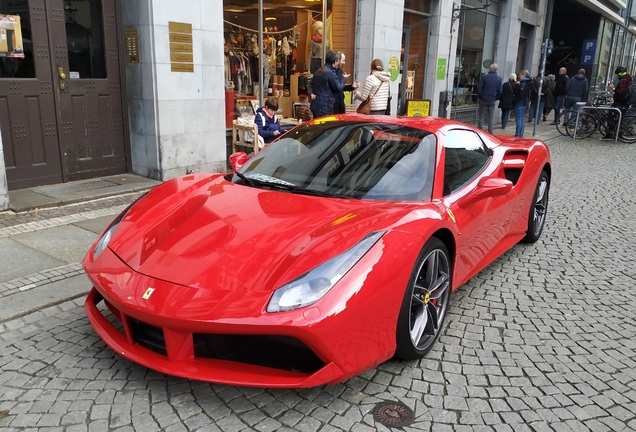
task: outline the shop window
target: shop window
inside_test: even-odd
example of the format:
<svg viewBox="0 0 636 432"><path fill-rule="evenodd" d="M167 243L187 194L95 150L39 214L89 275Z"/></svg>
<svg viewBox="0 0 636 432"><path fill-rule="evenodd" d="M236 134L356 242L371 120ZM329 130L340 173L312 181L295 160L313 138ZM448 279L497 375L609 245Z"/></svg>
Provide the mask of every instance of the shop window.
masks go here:
<svg viewBox="0 0 636 432"><path fill-rule="evenodd" d="M261 105L260 94L262 88L264 98L278 97L279 112L284 117L293 117L295 104L308 103L307 88L313 72L324 64L325 51L334 50L344 53L346 61L343 69L351 75L354 70L354 51L352 42L355 37L355 2L344 0L326 0L327 17L323 17L325 5L321 1L305 3L300 9L282 0L268 2L268 7L262 11L263 23L263 38L259 37L259 11L256 2L246 7L245 2L224 1L224 32L226 111L226 125L230 128L233 119L237 117L236 101L241 99L258 100L257 105ZM263 70L259 71L259 53L261 46L263 51ZM349 101L351 95L345 92L345 104ZM350 76L348 85L357 77ZM326 45L323 51L323 39Z"/></svg>
<svg viewBox="0 0 636 432"><path fill-rule="evenodd" d="M0 0L0 34L0 78L35 78L35 70L32 39L31 32L31 22L28 4L28 0Z"/></svg>

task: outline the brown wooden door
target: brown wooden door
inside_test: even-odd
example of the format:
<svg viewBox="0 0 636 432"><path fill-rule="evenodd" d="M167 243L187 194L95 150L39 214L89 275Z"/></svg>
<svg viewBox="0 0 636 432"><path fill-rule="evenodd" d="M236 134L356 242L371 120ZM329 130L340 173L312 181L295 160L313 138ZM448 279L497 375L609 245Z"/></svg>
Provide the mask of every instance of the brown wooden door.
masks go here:
<svg viewBox="0 0 636 432"><path fill-rule="evenodd" d="M49 46L46 8L44 0L0 0L0 14L16 15L20 17L22 46L13 46L13 52L2 51L0 59L0 125L8 184L10 190L45 184L57 183L63 180L57 125L57 116L55 103L56 91L52 74ZM11 41L19 45L14 33Z"/></svg>
<svg viewBox="0 0 636 432"><path fill-rule="evenodd" d="M54 55L54 71L59 97L59 135L65 181L70 181L126 172L126 151L123 121L123 114L116 18L116 0L48 0L48 12L52 18L49 22L50 26L51 50ZM62 80L62 73L67 77Z"/></svg>
<svg viewBox="0 0 636 432"><path fill-rule="evenodd" d="M7 33L6 26L0 15L0 125L9 190L122 173L127 172L127 161L116 14L117 0L0 0L0 13L20 17L21 32ZM22 35L21 45L15 33Z"/></svg>

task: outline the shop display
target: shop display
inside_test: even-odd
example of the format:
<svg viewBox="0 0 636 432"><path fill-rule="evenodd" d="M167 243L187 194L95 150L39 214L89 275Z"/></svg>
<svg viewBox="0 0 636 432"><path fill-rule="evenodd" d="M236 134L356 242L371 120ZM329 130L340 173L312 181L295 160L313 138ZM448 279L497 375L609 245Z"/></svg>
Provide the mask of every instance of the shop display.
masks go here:
<svg viewBox="0 0 636 432"><path fill-rule="evenodd" d="M351 4L343 0L335 0L330 6L337 8L335 15L329 10L324 20L321 5L300 11L290 7L282 6L269 9L263 14L264 24L261 41L259 40L258 17L258 10L250 9L242 13L237 11L226 15L224 21L224 41L226 90L233 93L228 94L226 102L227 124L243 112L235 107L230 108L227 104L231 98L235 102L246 96L256 97L263 104L260 93L262 88L264 98L276 97L283 117L293 117L292 108L295 103L308 103L307 90L313 71L318 69L324 62L325 50L336 49L352 55L352 49L344 46L334 47L332 36L334 29L341 34L351 35L355 19ZM259 75L260 51L263 56L262 60L263 70ZM353 65L347 65L350 73Z"/></svg>

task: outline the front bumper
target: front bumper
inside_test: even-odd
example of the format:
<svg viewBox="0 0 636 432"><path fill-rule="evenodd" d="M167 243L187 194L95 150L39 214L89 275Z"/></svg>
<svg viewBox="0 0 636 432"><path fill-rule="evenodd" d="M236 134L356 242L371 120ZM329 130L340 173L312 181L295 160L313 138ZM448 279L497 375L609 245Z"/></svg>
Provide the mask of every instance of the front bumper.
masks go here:
<svg viewBox="0 0 636 432"><path fill-rule="evenodd" d="M108 248L99 258L99 265L86 259L83 264L93 286L85 302L85 309L90 322L98 334L115 352L135 362L160 372L189 379L225 384L262 387L308 387L339 382L385 361L393 355L395 348L395 327L401 296L386 297L388 291L400 278L378 265L378 257L371 254L363 259L376 260L368 266L358 266L370 269L385 277L370 277L369 272L352 271L340 281L346 292L331 292L316 305L292 311L272 314L253 312L257 304L263 308L271 294L262 292L220 292L177 285L136 273L125 264ZM370 280L375 282L377 288L368 286ZM151 286L155 290L144 299Z"/></svg>

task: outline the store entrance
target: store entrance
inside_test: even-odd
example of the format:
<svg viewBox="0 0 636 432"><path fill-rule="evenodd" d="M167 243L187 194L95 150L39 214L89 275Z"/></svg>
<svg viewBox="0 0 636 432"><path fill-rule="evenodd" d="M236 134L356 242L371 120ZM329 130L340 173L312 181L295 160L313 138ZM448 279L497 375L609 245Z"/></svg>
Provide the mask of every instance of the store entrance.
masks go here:
<svg viewBox="0 0 636 432"><path fill-rule="evenodd" d="M0 125L8 185L10 190L127 172L127 165L116 19L116 0L0 0L0 76Z"/></svg>

